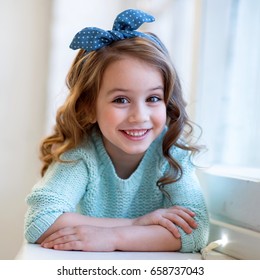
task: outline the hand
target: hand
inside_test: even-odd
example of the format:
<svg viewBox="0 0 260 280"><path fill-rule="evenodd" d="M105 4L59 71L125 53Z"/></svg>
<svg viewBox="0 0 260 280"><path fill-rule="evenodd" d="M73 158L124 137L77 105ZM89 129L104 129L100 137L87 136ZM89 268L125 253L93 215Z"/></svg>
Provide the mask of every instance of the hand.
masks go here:
<svg viewBox="0 0 260 280"><path fill-rule="evenodd" d="M98 227L82 225L78 225L80 226L68 227L64 228L57 231L52 234L43 240L41 246L45 248L60 250L67 250L90 251L114 251L115 249L113 243L113 229L111 228Z"/></svg>
<svg viewBox="0 0 260 280"><path fill-rule="evenodd" d="M194 219L195 213L188 209L180 206L175 206L165 209L158 209L152 212L138 218L134 220L134 225L159 225L165 228L171 232L176 238L180 238L180 234L178 230L177 226L181 227L186 233L190 234L193 229L197 228L197 224Z"/></svg>

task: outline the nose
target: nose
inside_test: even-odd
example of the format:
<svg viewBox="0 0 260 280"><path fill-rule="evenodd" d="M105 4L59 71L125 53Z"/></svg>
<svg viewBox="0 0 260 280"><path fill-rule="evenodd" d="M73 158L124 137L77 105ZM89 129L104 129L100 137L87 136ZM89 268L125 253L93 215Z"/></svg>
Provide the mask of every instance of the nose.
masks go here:
<svg viewBox="0 0 260 280"><path fill-rule="evenodd" d="M143 123L148 121L149 119L149 110L145 104L139 103L138 104L134 104L132 105L130 110L128 119L130 123Z"/></svg>

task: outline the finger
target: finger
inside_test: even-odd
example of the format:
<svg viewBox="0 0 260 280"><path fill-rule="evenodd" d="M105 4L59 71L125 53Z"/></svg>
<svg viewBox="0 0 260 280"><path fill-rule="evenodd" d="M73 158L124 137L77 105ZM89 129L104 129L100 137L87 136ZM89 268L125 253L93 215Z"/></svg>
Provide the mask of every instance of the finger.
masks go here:
<svg viewBox="0 0 260 280"><path fill-rule="evenodd" d="M72 241L65 243L61 244L57 244L53 246L53 249L58 250L75 250L80 251L84 250L82 248L82 242L77 240L78 241Z"/></svg>
<svg viewBox="0 0 260 280"><path fill-rule="evenodd" d="M181 236L178 229L174 223L168 219L164 219L166 218L160 220L159 225L160 225L168 230L172 233L174 237L178 238L182 237Z"/></svg>
<svg viewBox="0 0 260 280"><path fill-rule="evenodd" d="M176 225L182 228L185 232L189 234L192 233L193 228L196 228L197 226L196 222L188 215L188 220L189 222L183 218L184 214L182 212L182 215L172 214L168 214L167 216L168 220L175 224Z"/></svg>
<svg viewBox="0 0 260 280"><path fill-rule="evenodd" d="M182 206L174 206L170 208L168 208L173 210L176 209L181 210L193 217L197 214L196 213L187 208L186 208Z"/></svg>
<svg viewBox="0 0 260 280"><path fill-rule="evenodd" d="M42 247L47 248L53 248L57 245L59 245L74 241L77 241L78 239L76 235L72 234L73 235L67 235L57 238L54 240L47 242L43 243L42 246Z"/></svg>
<svg viewBox="0 0 260 280"><path fill-rule="evenodd" d="M63 236L74 234L75 231L74 228L70 227L66 227L68 228L64 228L57 231L53 233L43 240L41 244L48 243L54 240Z"/></svg>
<svg viewBox="0 0 260 280"><path fill-rule="evenodd" d="M167 213L163 216L166 218L170 220L175 223L185 221L185 226L186 224L190 227L194 229L198 227L198 225L194 219L190 215L185 212L184 212L181 210L176 210L175 213Z"/></svg>

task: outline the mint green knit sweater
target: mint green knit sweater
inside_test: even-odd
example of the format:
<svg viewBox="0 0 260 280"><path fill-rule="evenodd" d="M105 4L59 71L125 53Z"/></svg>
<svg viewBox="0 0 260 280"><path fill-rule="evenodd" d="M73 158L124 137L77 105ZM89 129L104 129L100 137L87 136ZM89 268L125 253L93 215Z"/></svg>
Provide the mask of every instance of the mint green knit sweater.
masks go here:
<svg viewBox="0 0 260 280"><path fill-rule="evenodd" d="M91 137L79 147L63 155L63 159L77 161L66 163L54 163L48 169L45 175L34 187L31 193L27 196L28 209L25 220L25 237L28 242L34 243L54 222L60 215L66 212L78 212L85 215L97 217L124 218L134 218L145 214L159 208L169 207L173 205L183 206L190 209L196 213L195 219L199 226L192 234L187 234L179 227L182 240L181 252L196 252L206 245L208 238L209 226L207 210L198 180L195 175L194 168L190 161L188 152L173 146L171 153L182 166L184 171L181 180L165 187L171 198L172 204L157 187L156 182L169 170L169 164L162 154L162 140L164 132L152 144L147 151L135 172L127 179L122 179L117 176L111 160L105 150L100 134L94 130Z"/></svg>

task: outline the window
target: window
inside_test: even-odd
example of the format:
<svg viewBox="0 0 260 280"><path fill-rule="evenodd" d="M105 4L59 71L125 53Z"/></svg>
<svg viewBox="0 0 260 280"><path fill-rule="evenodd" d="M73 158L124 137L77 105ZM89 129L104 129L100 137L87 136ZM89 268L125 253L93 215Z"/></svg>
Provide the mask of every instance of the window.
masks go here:
<svg viewBox="0 0 260 280"><path fill-rule="evenodd" d="M219 249L220 251L239 259L259 259L259 245L260 237L259 226L260 170L260 155L258 151L258 147L260 140L260 93L258 81L260 81L260 0L202 0L200 9L201 13L198 65L196 92L194 100L195 106L195 120L203 129L203 139L208 147L209 151L206 155L212 168L200 174L200 181L205 190L211 221L211 241L226 238L227 244Z"/></svg>
<svg viewBox="0 0 260 280"><path fill-rule="evenodd" d="M196 101L196 120L202 127L205 140L209 148L209 152L211 163L217 164L260 169L260 155L258 151L258 147L260 139L260 88L259 84L260 78L260 34L259 30L260 22L260 1L254 0L203 0L202 5L201 38L200 49L200 60ZM257 177L259 178L260 170Z"/></svg>

